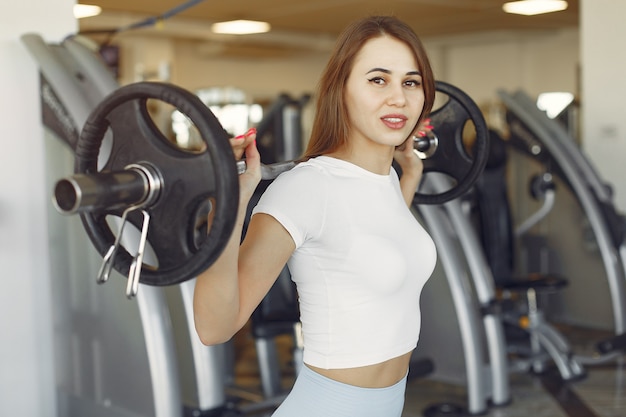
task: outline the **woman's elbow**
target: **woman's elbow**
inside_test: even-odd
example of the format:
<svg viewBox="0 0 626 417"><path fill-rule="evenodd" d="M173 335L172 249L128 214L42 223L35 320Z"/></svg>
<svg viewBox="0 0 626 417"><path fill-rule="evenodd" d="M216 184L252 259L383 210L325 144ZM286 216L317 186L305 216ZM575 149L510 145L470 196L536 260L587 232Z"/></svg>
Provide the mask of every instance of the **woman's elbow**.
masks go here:
<svg viewBox="0 0 626 417"><path fill-rule="evenodd" d="M220 337L216 335L213 334L205 335L198 332L199 339L202 344L206 346L210 346L219 345L228 342L232 337L233 336L227 337Z"/></svg>
<svg viewBox="0 0 626 417"><path fill-rule="evenodd" d="M196 325L196 333L201 343L206 346L210 346L222 344L228 342L233 336L233 334L228 332L224 332L208 331L197 324Z"/></svg>
<svg viewBox="0 0 626 417"><path fill-rule="evenodd" d="M235 325L229 325L225 323L213 324L202 323L202 321L197 318L195 320L195 329L201 343L207 346L219 345L227 342L232 339L232 338L239 329L239 327Z"/></svg>
<svg viewBox="0 0 626 417"><path fill-rule="evenodd" d="M221 344L226 342L233 336L220 327L223 326L217 326L198 319L196 316L194 321L196 333L200 341L204 345L209 346Z"/></svg>

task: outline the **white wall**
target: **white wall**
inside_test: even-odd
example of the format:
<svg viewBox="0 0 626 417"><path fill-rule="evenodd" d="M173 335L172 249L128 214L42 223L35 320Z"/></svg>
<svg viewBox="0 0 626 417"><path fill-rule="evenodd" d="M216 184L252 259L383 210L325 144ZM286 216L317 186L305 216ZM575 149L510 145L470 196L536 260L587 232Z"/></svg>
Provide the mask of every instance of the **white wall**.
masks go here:
<svg viewBox="0 0 626 417"><path fill-rule="evenodd" d="M297 97L305 93L313 93L319 78L328 58L329 53L319 52L312 52L307 54L265 59L244 58L228 59L201 55L193 45L178 44L176 48L176 59L173 73L174 77L173 81L187 88L193 89L220 86L233 86L244 90L252 97L259 99L269 99L277 97L280 93L285 92Z"/></svg>
<svg viewBox="0 0 626 417"><path fill-rule="evenodd" d="M626 95L626 58L623 42L626 37L626 29L623 20L626 15L626 2L611 0L583 0L581 6L582 15L581 24L581 51L584 64L582 73L583 125L583 145L585 150L592 159L600 173L614 186L616 203L622 211L626 211L626 170L624 166L624 160L626 156L626 106L624 102Z"/></svg>
<svg viewBox="0 0 626 417"><path fill-rule="evenodd" d="M554 31L543 31L530 33L496 32L460 36L423 39L430 56L436 77L455 84L465 90L476 101L480 103L495 101L497 88L523 89L532 95L545 91L568 91L578 94L579 49L579 31L573 28ZM196 41L174 41L158 37L151 38L144 35L128 33L115 39L121 46L121 84L136 81L138 73L142 70L149 77L156 77L160 67L168 66L169 81L191 90L208 87L233 86L242 89L255 98L269 98L283 91L297 96L303 93L313 92L330 52L314 51L270 58L248 57L241 56L228 58L204 52L211 49L211 42L202 45Z"/></svg>
<svg viewBox="0 0 626 417"><path fill-rule="evenodd" d="M54 384L50 292L51 279L48 266L48 248L44 178L43 130L40 121L37 66L19 40L21 33L36 31L50 40L58 40L77 28L72 13L73 0L21 0L3 3L0 18L0 122L2 128L0 136L1 149L0 178L0 266L2 273L0 295L0 416L48 417L56 415Z"/></svg>
<svg viewBox="0 0 626 417"><path fill-rule="evenodd" d="M577 92L577 69L579 64L578 29L564 29L554 31L543 31L528 33L496 32L437 39L426 39L425 43L429 51L437 78L450 82L461 88L480 104L493 101L499 88L511 91L522 89L532 96L545 91L562 91Z"/></svg>

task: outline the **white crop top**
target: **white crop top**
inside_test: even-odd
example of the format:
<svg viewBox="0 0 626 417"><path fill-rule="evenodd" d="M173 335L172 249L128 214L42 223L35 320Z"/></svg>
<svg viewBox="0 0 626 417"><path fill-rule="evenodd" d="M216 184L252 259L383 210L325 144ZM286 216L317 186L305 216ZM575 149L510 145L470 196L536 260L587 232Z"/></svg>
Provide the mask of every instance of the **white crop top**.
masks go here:
<svg viewBox="0 0 626 417"><path fill-rule="evenodd" d="M432 239L414 217L403 199L395 169L388 175L375 174L349 162L326 156L321 156L309 160L280 175L266 190L252 213L268 213L282 224L294 240L296 249L287 263L298 292L304 344L304 363L327 369L359 367L379 363L407 353L415 348L419 337L421 318L419 306L420 293L436 264L436 250Z"/></svg>

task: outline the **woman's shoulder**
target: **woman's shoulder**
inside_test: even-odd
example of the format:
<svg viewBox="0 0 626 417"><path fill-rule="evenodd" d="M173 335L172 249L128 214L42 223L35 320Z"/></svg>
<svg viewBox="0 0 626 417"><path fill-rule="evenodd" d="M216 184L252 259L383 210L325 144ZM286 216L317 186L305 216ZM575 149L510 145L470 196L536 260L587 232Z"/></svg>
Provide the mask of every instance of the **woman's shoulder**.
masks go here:
<svg viewBox="0 0 626 417"><path fill-rule="evenodd" d="M310 222L310 212L322 213L328 197L330 181L326 171L313 161L309 160L299 163L291 169L282 173L269 184L261 196L254 212L265 212L281 218L284 223L288 217L292 223Z"/></svg>
<svg viewBox="0 0 626 417"><path fill-rule="evenodd" d="M291 183L295 182L300 183L305 183L309 182L314 183L319 183L324 181L324 178L328 178L330 174L329 167L325 166L318 158L312 158L308 160L300 162L290 170L282 173L276 178L275 182L282 183Z"/></svg>

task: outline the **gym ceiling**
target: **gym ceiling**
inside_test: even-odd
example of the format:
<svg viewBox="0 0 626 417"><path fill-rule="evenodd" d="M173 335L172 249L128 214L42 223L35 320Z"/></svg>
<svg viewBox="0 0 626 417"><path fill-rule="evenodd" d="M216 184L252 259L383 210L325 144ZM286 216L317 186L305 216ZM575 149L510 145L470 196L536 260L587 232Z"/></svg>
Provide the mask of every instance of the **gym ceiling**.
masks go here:
<svg viewBox="0 0 626 417"><path fill-rule="evenodd" d="M579 23L579 0L568 0L569 6L565 11L533 16L512 15L502 12L503 0L249 0L204 0L157 25L141 30L150 34L180 38L217 41L224 43L235 43L241 48L245 44L255 45L260 54L264 49L270 55L278 49L297 51L299 42L305 49L319 42L330 41L349 22L359 17L372 14L394 14L410 24L421 37L449 36L492 31L539 31L578 27ZM85 32L95 30L119 28L149 17L156 17L185 4L189 0L79 0L79 3L99 5L102 9L102 15L80 20L80 30ZM209 34L211 23L237 19L259 20L271 23L272 31L268 34L237 36L218 37ZM285 42L277 42L282 38Z"/></svg>

